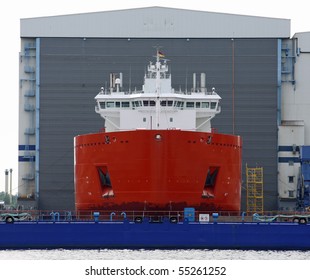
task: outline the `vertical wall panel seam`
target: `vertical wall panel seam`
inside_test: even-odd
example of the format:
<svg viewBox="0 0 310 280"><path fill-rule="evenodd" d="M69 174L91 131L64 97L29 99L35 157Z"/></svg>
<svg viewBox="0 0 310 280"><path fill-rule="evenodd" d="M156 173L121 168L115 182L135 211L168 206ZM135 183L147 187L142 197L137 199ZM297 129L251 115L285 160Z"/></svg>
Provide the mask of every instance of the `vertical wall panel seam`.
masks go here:
<svg viewBox="0 0 310 280"><path fill-rule="evenodd" d="M35 133L36 141L36 151L35 172L35 187L37 203L39 202L39 195L40 187L39 189L40 181L39 183L40 175L40 38L36 38L36 113L36 125L36 135Z"/></svg>
<svg viewBox="0 0 310 280"><path fill-rule="evenodd" d="M278 39L278 43L277 62L278 65L277 70L277 123L279 127L281 124L281 70L282 66L281 61L282 43L282 39Z"/></svg>

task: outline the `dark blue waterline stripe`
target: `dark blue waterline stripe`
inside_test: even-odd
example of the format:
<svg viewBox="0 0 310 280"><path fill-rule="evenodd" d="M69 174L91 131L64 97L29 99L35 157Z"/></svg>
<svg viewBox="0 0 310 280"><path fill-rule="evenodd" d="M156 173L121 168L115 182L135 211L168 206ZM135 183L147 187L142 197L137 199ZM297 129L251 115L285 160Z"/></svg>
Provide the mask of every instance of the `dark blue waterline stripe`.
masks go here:
<svg viewBox="0 0 310 280"><path fill-rule="evenodd" d="M28 150L26 151L30 150L33 150L34 151L36 147L35 145L19 145L18 148L19 152L20 151Z"/></svg>

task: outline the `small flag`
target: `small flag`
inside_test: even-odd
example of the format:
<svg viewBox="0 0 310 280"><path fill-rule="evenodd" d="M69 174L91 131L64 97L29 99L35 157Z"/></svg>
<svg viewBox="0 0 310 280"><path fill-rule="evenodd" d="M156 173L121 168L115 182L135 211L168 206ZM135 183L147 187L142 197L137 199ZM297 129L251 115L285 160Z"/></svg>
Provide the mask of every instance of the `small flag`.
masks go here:
<svg viewBox="0 0 310 280"><path fill-rule="evenodd" d="M160 51L158 51L158 55L160 58L164 58L166 56Z"/></svg>

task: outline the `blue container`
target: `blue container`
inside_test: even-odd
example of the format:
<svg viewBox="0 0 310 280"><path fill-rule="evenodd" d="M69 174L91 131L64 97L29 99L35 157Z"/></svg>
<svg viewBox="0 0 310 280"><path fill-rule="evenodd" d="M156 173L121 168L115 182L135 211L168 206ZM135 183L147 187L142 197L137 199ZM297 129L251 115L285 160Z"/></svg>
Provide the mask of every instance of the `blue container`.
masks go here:
<svg viewBox="0 0 310 280"><path fill-rule="evenodd" d="M192 222L196 221L195 220L195 208L184 208L184 219L187 219L187 221Z"/></svg>

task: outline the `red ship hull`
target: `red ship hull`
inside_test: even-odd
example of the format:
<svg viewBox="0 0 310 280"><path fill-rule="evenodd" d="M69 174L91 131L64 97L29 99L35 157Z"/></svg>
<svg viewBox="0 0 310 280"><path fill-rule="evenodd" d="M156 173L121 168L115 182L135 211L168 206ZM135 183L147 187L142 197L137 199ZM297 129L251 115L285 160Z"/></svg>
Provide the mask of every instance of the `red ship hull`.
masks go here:
<svg viewBox="0 0 310 280"><path fill-rule="evenodd" d="M205 210L240 211L241 187L241 138L237 136L212 133L175 130L134 130L136 131L110 132L82 135L75 137L75 194L77 211L92 210L166 210L175 211L182 210L186 207L194 207L199 210Z"/></svg>

